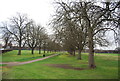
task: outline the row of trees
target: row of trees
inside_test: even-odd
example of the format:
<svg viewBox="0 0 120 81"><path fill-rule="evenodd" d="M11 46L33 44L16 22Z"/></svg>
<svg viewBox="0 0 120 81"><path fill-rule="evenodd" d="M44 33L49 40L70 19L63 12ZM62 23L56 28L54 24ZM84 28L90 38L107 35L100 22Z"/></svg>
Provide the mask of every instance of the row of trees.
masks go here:
<svg viewBox="0 0 120 81"><path fill-rule="evenodd" d="M64 47L64 49L68 51L71 55L75 55L75 50L78 50L78 59L81 59L81 51L85 48L89 48L89 67L91 68L95 68L96 66L94 60L94 49L96 44L102 46L106 46L110 43L105 39L106 37L106 32L111 30L115 32L116 28L119 26L120 18L119 16L120 2L102 2L98 4L97 2L85 2L69 0L70 1L65 2L61 1L56 2L56 13L52 21L52 26L55 32L56 38L59 43ZM116 36L116 33L115 34Z"/></svg>
<svg viewBox="0 0 120 81"><path fill-rule="evenodd" d="M120 6L120 2L98 2L100 3L94 2L86 2L76 1L70 0L66 2L63 2L62 0L54 3L56 3L56 12L54 16L53 15L53 19L50 24L55 32L53 36L48 36L45 30L45 28L39 25L36 25L34 21L30 19L28 19L26 15L17 13L17 16L12 17L10 20L8 24L3 24L2 28L4 32L3 37L6 41L6 46L7 44L9 39L12 41L16 42L19 47L19 50L18 55L21 55L21 48L23 47L27 47L31 48L32 52L30 53L34 54L34 49L37 48L39 49L39 54L41 53L41 49L43 49L45 54L46 49L48 51L50 51L55 50L53 51L63 50L68 51L69 54L75 56L75 52L76 50L78 51L78 55L77 59L82 59L81 54L82 50L85 49L89 49L89 66L90 68L94 68L96 67L94 59L94 49L96 45L105 46L109 45L109 43L106 39L106 32L111 30L115 32L115 36L117 35L116 32L116 30L119 26L120 19L119 14Z"/></svg>
<svg viewBox="0 0 120 81"><path fill-rule="evenodd" d="M17 15L11 18L10 19L8 22L9 23L3 23L3 26L1 26L2 31L4 32L2 32L4 43L5 41L5 47L10 43L12 43L10 42L16 43L19 48L18 55L21 55L21 48L26 47L32 48L30 49L32 50L31 53L34 54L34 50L35 48L39 49L39 54L41 53L41 49L45 50L44 51L44 54L46 50L50 51L57 50L59 49L56 49L60 47L56 46L57 43L50 39L50 38L47 34L45 28L40 25L36 25L36 24L32 19L28 19L27 15L23 14L17 13Z"/></svg>

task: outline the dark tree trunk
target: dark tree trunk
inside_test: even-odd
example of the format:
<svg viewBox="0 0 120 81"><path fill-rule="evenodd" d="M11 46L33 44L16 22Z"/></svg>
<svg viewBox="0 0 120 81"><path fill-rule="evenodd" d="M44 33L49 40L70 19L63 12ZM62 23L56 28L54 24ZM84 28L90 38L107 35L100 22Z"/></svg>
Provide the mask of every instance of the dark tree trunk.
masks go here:
<svg viewBox="0 0 120 81"><path fill-rule="evenodd" d="M45 52L45 46L44 48L44 54Z"/></svg>
<svg viewBox="0 0 120 81"><path fill-rule="evenodd" d="M34 54L34 48L32 48L31 53Z"/></svg>
<svg viewBox="0 0 120 81"><path fill-rule="evenodd" d="M41 47L39 47L39 54L41 54Z"/></svg>
<svg viewBox="0 0 120 81"><path fill-rule="evenodd" d="M89 29L89 36L88 34L89 38L89 68L95 68L96 66L94 60L94 47L93 38L92 31L93 30Z"/></svg>
<svg viewBox="0 0 120 81"><path fill-rule="evenodd" d="M7 47L7 43L6 42L4 48L6 48Z"/></svg>
<svg viewBox="0 0 120 81"><path fill-rule="evenodd" d="M21 55L21 42L20 40L19 45L18 55Z"/></svg>
<svg viewBox="0 0 120 81"><path fill-rule="evenodd" d="M56 49L55 52L57 52Z"/></svg>
<svg viewBox="0 0 120 81"><path fill-rule="evenodd" d="M78 52L78 58L76 59L81 60L82 59L81 56L81 51L83 50L79 49Z"/></svg>
<svg viewBox="0 0 120 81"><path fill-rule="evenodd" d="M21 48L19 48L18 53L18 55L21 55Z"/></svg>
<svg viewBox="0 0 120 81"><path fill-rule="evenodd" d="M45 57L45 48L44 51L43 57Z"/></svg>

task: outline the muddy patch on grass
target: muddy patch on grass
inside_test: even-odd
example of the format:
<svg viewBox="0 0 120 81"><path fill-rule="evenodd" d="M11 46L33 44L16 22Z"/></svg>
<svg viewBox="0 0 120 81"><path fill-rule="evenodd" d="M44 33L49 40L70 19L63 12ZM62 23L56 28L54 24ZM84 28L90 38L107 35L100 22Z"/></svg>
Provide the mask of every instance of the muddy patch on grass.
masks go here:
<svg viewBox="0 0 120 81"><path fill-rule="evenodd" d="M80 70L85 70L89 68L82 68L74 67L69 64L44 64L44 65L52 67L62 68L67 69Z"/></svg>

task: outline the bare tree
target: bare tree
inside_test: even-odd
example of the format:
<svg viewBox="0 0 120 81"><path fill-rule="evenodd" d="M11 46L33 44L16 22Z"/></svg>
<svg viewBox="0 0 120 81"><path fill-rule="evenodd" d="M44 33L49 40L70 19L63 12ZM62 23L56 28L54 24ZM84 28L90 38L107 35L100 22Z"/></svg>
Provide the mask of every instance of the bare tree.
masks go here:
<svg viewBox="0 0 120 81"><path fill-rule="evenodd" d="M39 25L38 26L38 37L37 35L38 40L38 44L39 54L41 54L42 44L43 46L43 41L45 37L44 38L45 34L45 30L44 27L43 27Z"/></svg>
<svg viewBox="0 0 120 81"><path fill-rule="evenodd" d="M7 47L9 43L11 43L12 40L10 39L12 38L10 33L4 30L3 29L2 38L5 44L4 47L5 49Z"/></svg>
<svg viewBox="0 0 120 81"><path fill-rule="evenodd" d="M88 43L89 53L89 67L91 68L95 68L96 66L94 60L94 49L95 43L103 45L104 44L100 41L104 41L107 46L107 41L104 39L102 38L106 35L104 33L109 30L113 30L114 32L114 28L110 26L115 26L118 21L118 14L119 6L120 2L112 3L114 2L104 2L99 5L94 2L85 2L75 1L71 1L66 3L64 2L58 2L56 3L60 6L57 9L56 16L57 17L52 20L56 22L53 22L56 26L55 30L56 29L60 36L59 38L62 39L72 38L72 35L71 37L70 33L62 34L65 33L64 31L69 32L65 29L71 29L68 31L70 32L72 28L73 30L71 31L75 31L76 33L75 28L78 27L80 28L79 32L80 34L78 36L80 39L78 40L79 42L80 47L84 47L82 46ZM74 36L73 37L78 37L75 34L71 32ZM72 39L70 42L73 44L75 44L76 43L72 43ZM86 37L87 39L87 40L85 39ZM68 35L70 36L65 36ZM63 33L61 33L62 31ZM85 38L84 36L85 34ZM76 40L75 38L74 40ZM109 25L106 25L107 24ZM102 33L104 34L101 34Z"/></svg>
<svg viewBox="0 0 120 81"><path fill-rule="evenodd" d="M26 36L27 44L31 49L32 50L31 53L34 54L34 49L37 47L38 43L38 39L37 38L39 30L38 32L38 28L39 29L35 24L34 21L31 21L27 26L26 33L27 35Z"/></svg>
<svg viewBox="0 0 120 81"><path fill-rule="evenodd" d="M55 25L54 29L55 29L57 35L57 39L58 37L64 44L64 46L68 51L72 56L72 54L75 55L75 51L77 48L79 52L78 55L78 59L81 59L81 52L86 43L86 40L85 42L87 35L86 36L87 30L84 25L85 23L82 22L82 19L80 15L79 15L80 13L78 8L72 4L71 3L71 2L66 3L64 2L55 2L59 5L57 10L56 12L55 19L54 17L53 22Z"/></svg>
<svg viewBox="0 0 120 81"><path fill-rule="evenodd" d="M91 68L95 68L96 66L94 60L94 44L95 46L94 38L98 36L97 34L99 33L103 33L107 31L108 30L113 30L113 31L115 30L111 27L110 26L111 24L112 26L114 25L110 23L117 21L114 17L111 17L113 16L109 14L113 14L113 13L118 7L119 2L111 6L113 7L110 8L111 3L112 4L114 3L106 2L105 1L105 6L102 7L98 5L95 5L95 3L85 2L81 3L83 2L78 2L80 3L76 3L81 5L81 8L80 6L82 14L81 15L84 20L85 23L86 21L86 28L88 29L87 33L88 31L88 39L89 55L89 67ZM108 25L106 26L106 22L107 24L109 23L109 27ZM102 38L101 40L103 40Z"/></svg>
<svg viewBox="0 0 120 81"><path fill-rule="evenodd" d="M47 43L48 37L48 35L46 34L44 34L43 41L43 50L44 52L43 56L45 56L45 53L47 49L47 45L48 41Z"/></svg>
<svg viewBox="0 0 120 81"><path fill-rule="evenodd" d="M21 55L21 49L23 41L25 38L25 29L28 22L27 16L23 14L17 13L17 16L15 16L11 18L10 19L9 26L5 26L4 28L11 34L14 36L14 40L18 43L19 48L18 55Z"/></svg>
<svg viewBox="0 0 120 81"><path fill-rule="evenodd" d="M49 40L47 45L48 45L47 49L49 49L47 50L51 52L54 51L54 52L62 50L62 44L60 43L61 41L60 42L58 38L57 40L55 34L51 34L53 35L49 35Z"/></svg>

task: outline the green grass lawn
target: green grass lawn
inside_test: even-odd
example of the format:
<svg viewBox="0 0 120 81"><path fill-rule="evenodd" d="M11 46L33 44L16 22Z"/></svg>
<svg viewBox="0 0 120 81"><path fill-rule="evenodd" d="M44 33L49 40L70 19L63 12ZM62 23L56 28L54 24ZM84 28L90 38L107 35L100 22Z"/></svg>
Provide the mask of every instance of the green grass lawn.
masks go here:
<svg viewBox="0 0 120 81"><path fill-rule="evenodd" d="M50 58L44 60L31 63L23 65L10 67L8 68L3 68L3 78L6 79L117 79L118 77L118 57L111 55L112 54L105 56L95 56L95 62L97 66L97 68L95 69L78 70L68 69L60 68L48 66L44 65L47 64L69 64L75 67L86 68L88 67L88 54L82 54L82 60L77 60L76 57L70 56L63 53L61 55ZM17 58L20 56L16 57ZM14 53L13 55L15 55ZM104 53L103 55L105 55Z"/></svg>
<svg viewBox="0 0 120 81"><path fill-rule="evenodd" d="M95 53L95 55L107 55L110 56L108 55L113 56L120 56L120 54L110 53ZM82 54L87 54L88 56L88 53L84 53Z"/></svg>
<svg viewBox="0 0 120 81"><path fill-rule="evenodd" d="M14 50L9 52L3 53L1 56L0 54L0 58L2 58L2 62L20 62L32 60L40 58L44 57L43 56L43 50L41 54L40 53L39 55L37 50L34 51L34 55L31 54L31 50L22 50L22 55L17 55L18 51L19 50ZM56 54L54 53L47 53L44 55L48 56L52 54Z"/></svg>
<svg viewBox="0 0 120 81"><path fill-rule="evenodd" d="M0 66L6 66L6 64L0 64Z"/></svg>

